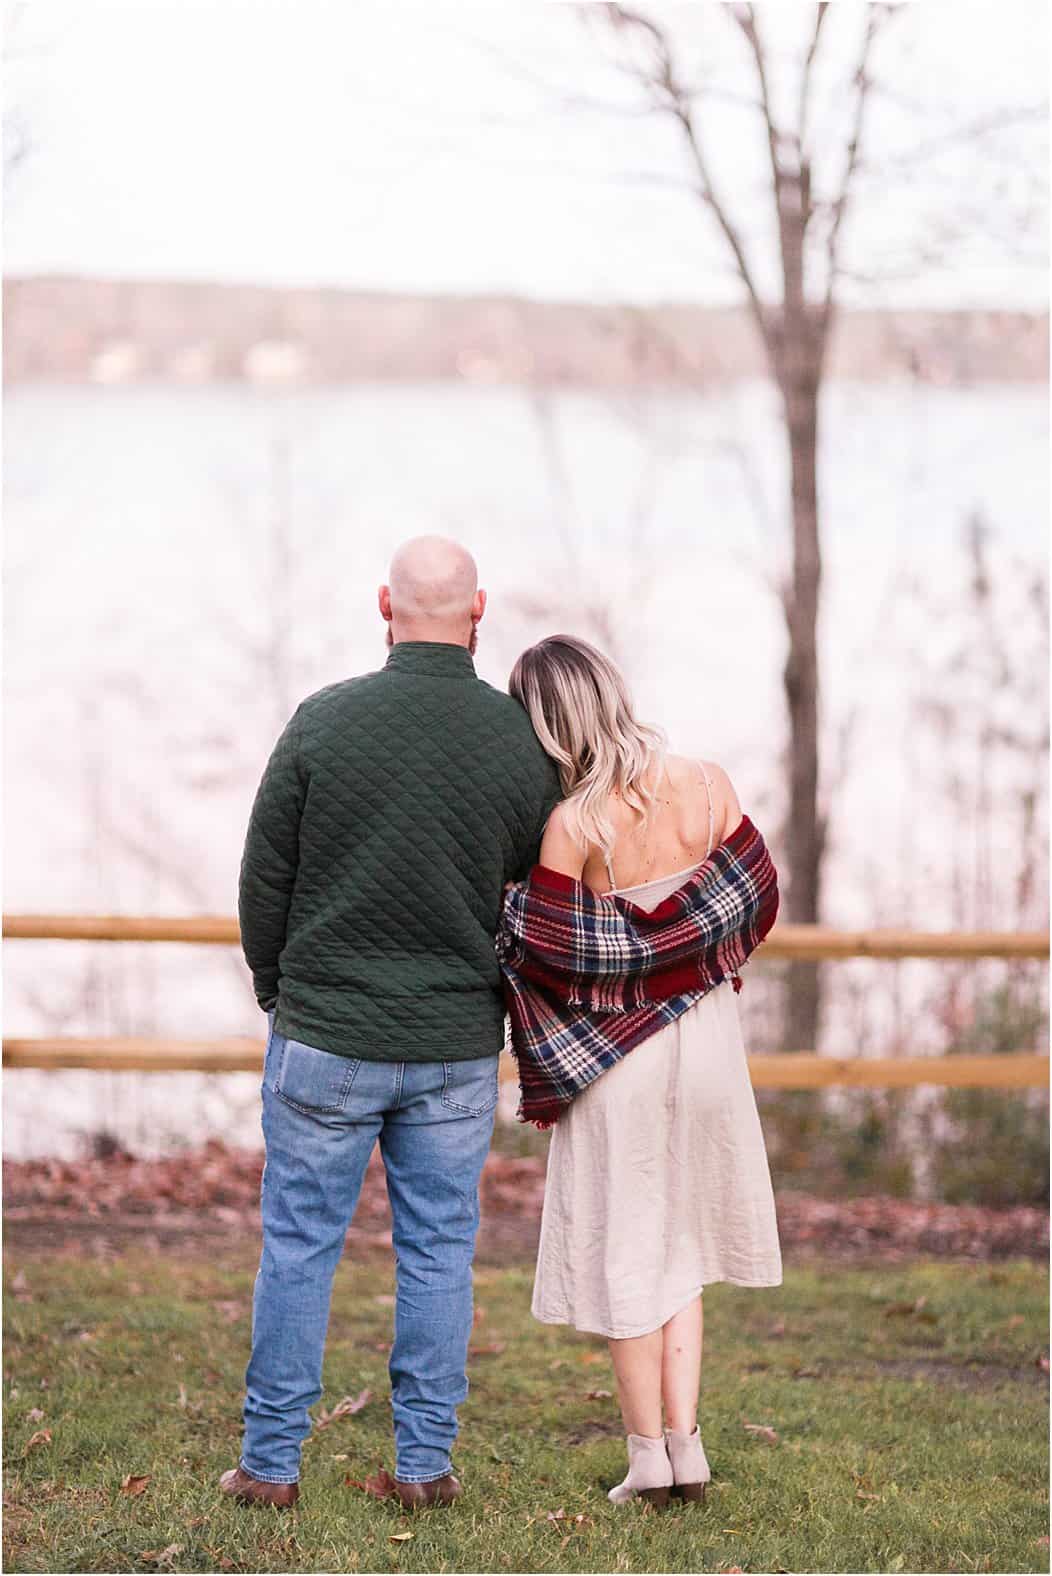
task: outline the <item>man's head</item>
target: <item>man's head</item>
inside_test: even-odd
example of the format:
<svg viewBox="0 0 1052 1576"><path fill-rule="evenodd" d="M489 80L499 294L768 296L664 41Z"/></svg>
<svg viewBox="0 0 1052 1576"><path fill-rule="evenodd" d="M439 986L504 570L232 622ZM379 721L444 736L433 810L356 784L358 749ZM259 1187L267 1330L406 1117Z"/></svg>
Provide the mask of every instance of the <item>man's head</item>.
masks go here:
<svg viewBox="0 0 1052 1576"><path fill-rule="evenodd" d="M476 645L476 627L486 608L486 593L477 586L477 568L471 555L459 544L447 538L427 534L400 545L391 562L388 582L379 588L379 609L388 626L388 645L403 641L428 641L463 645L473 652Z"/></svg>

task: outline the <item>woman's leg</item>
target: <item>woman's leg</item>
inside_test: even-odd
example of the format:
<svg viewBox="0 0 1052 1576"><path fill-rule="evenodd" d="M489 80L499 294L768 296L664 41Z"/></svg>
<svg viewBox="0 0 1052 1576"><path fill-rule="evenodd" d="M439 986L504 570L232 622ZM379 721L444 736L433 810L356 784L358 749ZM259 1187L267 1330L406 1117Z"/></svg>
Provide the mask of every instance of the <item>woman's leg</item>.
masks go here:
<svg viewBox="0 0 1052 1576"><path fill-rule="evenodd" d="M659 1333L662 1339L660 1388L666 1427L685 1434L693 1432L697 1419L703 1337L703 1298L699 1296L667 1322Z"/></svg>
<svg viewBox="0 0 1052 1576"><path fill-rule="evenodd" d="M609 1340L609 1347L617 1381L620 1405L626 1433L652 1438L662 1438L662 1383L663 1331L659 1329L644 1336Z"/></svg>
<svg viewBox="0 0 1052 1576"><path fill-rule="evenodd" d="M619 1397L627 1438L629 1472L625 1480L609 1491L608 1497L613 1503L621 1504L639 1495L659 1507L667 1505L674 1481L674 1476L662 1427L661 1403L662 1333L661 1328L645 1336L608 1341L618 1386Z"/></svg>

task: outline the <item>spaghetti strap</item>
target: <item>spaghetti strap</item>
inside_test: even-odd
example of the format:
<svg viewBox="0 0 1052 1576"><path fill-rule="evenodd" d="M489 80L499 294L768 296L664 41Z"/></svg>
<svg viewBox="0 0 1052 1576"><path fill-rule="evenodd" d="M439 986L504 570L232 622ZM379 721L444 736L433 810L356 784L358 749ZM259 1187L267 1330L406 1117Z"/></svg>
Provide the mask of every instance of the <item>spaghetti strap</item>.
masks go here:
<svg viewBox="0 0 1052 1576"><path fill-rule="evenodd" d="M611 890L616 888L612 861L604 846L602 851Z"/></svg>
<svg viewBox="0 0 1052 1576"><path fill-rule="evenodd" d="M710 781L702 763L698 762L705 785L708 798L709 830L706 858L711 854L714 826L714 812Z"/></svg>

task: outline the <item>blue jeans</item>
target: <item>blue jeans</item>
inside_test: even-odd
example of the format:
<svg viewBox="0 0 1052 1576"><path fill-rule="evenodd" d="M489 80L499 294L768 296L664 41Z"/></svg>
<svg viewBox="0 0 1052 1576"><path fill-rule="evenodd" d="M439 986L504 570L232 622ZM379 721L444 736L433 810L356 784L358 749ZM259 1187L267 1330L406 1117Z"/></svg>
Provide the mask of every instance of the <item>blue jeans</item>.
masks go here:
<svg viewBox="0 0 1052 1576"><path fill-rule="evenodd" d="M319 1399L333 1278L373 1147L379 1139L392 1211L397 1283L394 1340L389 1363L396 1444L396 1475L401 1481L430 1482L452 1471L450 1450L457 1433L456 1407L467 1397L466 1360L472 1321L472 1263L479 1217L478 1182L491 1139L498 1092L498 1057L412 1063L351 1059L287 1038L274 1030L271 1010L262 1086L265 1161L261 1191L263 1246L254 1292L251 1357L247 1368L241 1467L258 1479L281 1483L298 1481L302 1443L313 1428L307 1409Z"/></svg>

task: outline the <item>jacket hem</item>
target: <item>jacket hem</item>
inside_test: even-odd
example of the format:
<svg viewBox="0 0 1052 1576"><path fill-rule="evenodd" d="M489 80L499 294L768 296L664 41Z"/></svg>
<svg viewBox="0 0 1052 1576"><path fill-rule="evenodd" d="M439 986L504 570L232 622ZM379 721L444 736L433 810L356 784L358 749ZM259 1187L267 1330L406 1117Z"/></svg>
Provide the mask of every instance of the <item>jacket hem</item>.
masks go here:
<svg viewBox="0 0 1052 1576"><path fill-rule="evenodd" d="M345 1029L332 1028L288 1015L278 1006L273 1026L276 1033L334 1054L367 1061L388 1062L398 1061L419 1062L446 1060L467 1060L488 1055L498 1056L504 1047L504 1029L482 1032L477 1030L436 1035L423 1028L417 1033L379 1031L365 1036L349 1035Z"/></svg>

